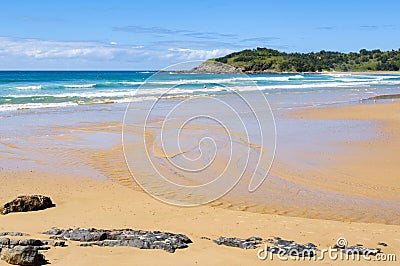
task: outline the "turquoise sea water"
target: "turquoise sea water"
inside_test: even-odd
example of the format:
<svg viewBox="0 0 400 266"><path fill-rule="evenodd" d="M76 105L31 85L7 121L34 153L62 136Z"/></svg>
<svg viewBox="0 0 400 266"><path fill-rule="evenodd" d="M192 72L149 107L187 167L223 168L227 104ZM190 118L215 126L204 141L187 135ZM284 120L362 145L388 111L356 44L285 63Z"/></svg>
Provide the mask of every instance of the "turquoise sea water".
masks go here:
<svg viewBox="0 0 400 266"><path fill-rule="evenodd" d="M329 103L354 101L380 94L400 93L400 75L396 74L301 74L268 74L246 75L211 74L191 74L161 73L147 82L145 81L156 72L145 71L8 71L2 71L0 75L0 111L11 111L25 109L73 106L85 104L94 104L116 102L128 102L133 99L139 101L157 97L168 88L175 88L169 91L169 96L178 97L187 97L208 94L214 95L230 93L234 91L242 92L256 90L261 90L267 94L270 99L279 101L283 98L287 99L289 95L302 94L296 97L296 101L302 98L307 99L314 99L309 102Z"/></svg>

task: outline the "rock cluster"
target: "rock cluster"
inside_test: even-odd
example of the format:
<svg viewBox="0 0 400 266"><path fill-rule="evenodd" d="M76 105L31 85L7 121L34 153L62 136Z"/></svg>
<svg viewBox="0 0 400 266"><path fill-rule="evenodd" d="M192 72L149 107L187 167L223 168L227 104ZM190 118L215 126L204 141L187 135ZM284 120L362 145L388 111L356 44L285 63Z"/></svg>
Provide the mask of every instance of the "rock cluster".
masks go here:
<svg viewBox="0 0 400 266"><path fill-rule="evenodd" d="M256 237L251 237L246 239L242 239L234 237L232 238L224 237L220 236L218 240L213 240L213 242L219 245L223 245L232 247L236 247L244 249L254 249L258 247L258 245L262 243L262 238Z"/></svg>
<svg viewBox="0 0 400 266"><path fill-rule="evenodd" d="M366 248L362 246L364 245L349 246L344 247L336 245L335 245L332 247L340 249L343 253L350 255L360 255L371 256L375 256L379 253L381 253L381 249L379 248Z"/></svg>
<svg viewBox="0 0 400 266"><path fill-rule="evenodd" d="M312 243L300 244L295 242L291 240L286 240L282 239L279 237L275 237L272 239L267 239L266 242L273 245L272 247L267 247L267 251L269 251L275 254L287 255L301 257L313 257L316 255L316 251L317 251L316 247L317 246Z"/></svg>
<svg viewBox="0 0 400 266"><path fill-rule="evenodd" d="M236 247L244 249L253 249L258 248L260 244L264 243L268 243L273 245L271 247L267 247L267 250L273 253L278 253L283 255L287 255L303 257L312 257L316 255L316 245L312 244L313 243L301 244L295 243L294 241L284 240L276 236L274 239L268 239L264 241L261 237L251 237L246 239L222 237L222 236L218 239L212 241L219 245L223 245L232 247Z"/></svg>
<svg viewBox="0 0 400 266"><path fill-rule="evenodd" d="M0 238L0 259L10 264L17 265L39 265L46 264L47 262L42 254L39 253L40 250L47 250L49 249L48 245L57 246L65 246L65 242L59 241L50 240L26 239L20 239Z"/></svg>
<svg viewBox="0 0 400 266"><path fill-rule="evenodd" d="M38 254L38 249L33 246L16 246L12 248L5 247L0 249L0 259L10 264L17 265L38 265L45 264L46 262L43 255L39 253Z"/></svg>
<svg viewBox="0 0 400 266"><path fill-rule="evenodd" d="M0 232L0 236L29 236L29 234L18 232Z"/></svg>
<svg viewBox="0 0 400 266"><path fill-rule="evenodd" d="M20 196L10 202L6 203L3 207L0 207L0 214L4 215L13 212L24 212L41 210L53 207L55 206L49 197L44 196L40 195L33 195L29 196Z"/></svg>
<svg viewBox="0 0 400 266"><path fill-rule="evenodd" d="M229 74L242 73L242 70L238 68L225 64L215 61L207 61L189 71L190 72L194 73L198 73L205 74L203 73L223 74Z"/></svg>
<svg viewBox="0 0 400 266"><path fill-rule="evenodd" d="M187 248L188 244L193 242L188 237L182 234L176 234L167 232L153 231L147 231L128 229L119 229L107 230L91 228L86 229L84 228L79 228L75 229L69 229L65 230L61 229L53 229L43 233L51 235L50 239L68 239L68 240L84 242L80 246L94 246L92 245L113 247L118 246L125 246L134 247L142 249L159 249L173 253L177 249Z"/></svg>

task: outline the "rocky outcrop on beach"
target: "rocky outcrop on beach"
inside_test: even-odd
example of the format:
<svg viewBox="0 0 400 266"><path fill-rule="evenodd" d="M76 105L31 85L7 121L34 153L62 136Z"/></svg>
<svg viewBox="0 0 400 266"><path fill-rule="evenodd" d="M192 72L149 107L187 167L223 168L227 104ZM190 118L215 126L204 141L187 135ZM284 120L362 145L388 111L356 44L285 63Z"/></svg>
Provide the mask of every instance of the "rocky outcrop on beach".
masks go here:
<svg viewBox="0 0 400 266"><path fill-rule="evenodd" d="M48 246L66 246L64 241L29 239L20 239L0 238L0 259L10 264L17 265L40 265L48 263L42 253L41 255L39 252L41 250L47 250L51 248Z"/></svg>
<svg viewBox="0 0 400 266"><path fill-rule="evenodd" d="M192 73L207 74L209 73L216 74L229 74L242 73L242 70L238 68L229 65L214 61L207 61L189 71Z"/></svg>
<svg viewBox="0 0 400 266"><path fill-rule="evenodd" d="M38 249L32 246L16 246L12 248L4 247L6 248L0 248L1 252L0 253L0 259L10 264L17 265L38 265L45 264L46 262L44 256L38 252Z"/></svg>
<svg viewBox="0 0 400 266"><path fill-rule="evenodd" d="M65 241L53 240L26 239L14 239L5 237L0 239L0 259L10 264L17 265L40 265L48 263L45 258L43 254L38 252L42 250L47 250L51 247L65 247L66 245ZM29 236L28 234L17 232L0 232L0 236Z"/></svg>
<svg viewBox="0 0 400 266"><path fill-rule="evenodd" d="M28 236L30 235L25 233L19 232L0 232L0 236Z"/></svg>
<svg viewBox="0 0 400 266"><path fill-rule="evenodd" d="M286 240L276 237L272 239L268 239L264 240L259 237L252 237L245 239L235 238L237 237L230 238L221 236L218 240L213 240L213 242L219 245L223 245L232 247L236 247L244 249L254 249L258 248L261 243L269 244L272 246L267 246L267 251L277 254L278 253L282 255L287 255L303 257L305 256L312 257L316 255L316 247L313 243L301 244L295 242L290 240Z"/></svg>
<svg viewBox="0 0 400 266"><path fill-rule="evenodd" d="M316 254L317 249L315 244L311 243L301 244L295 242L291 240L286 240L282 239L279 237L275 237L272 239L267 239L265 242L274 246L268 247L267 246L267 251L268 251L275 254L287 255L301 257L314 257Z"/></svg>
<svg viewBox="0 0 400 266"><path fill-rule="evenodd" d="M84 228L79 228L75 229L69 229L65 230L61 229L53 229L43 233L46 234L53 235L49 238L56 239L62 239L83 242L80 246L106 246L108 247L123 246L133 247L141 249L160 249L172 253L177 249L187 248L192 241L186 236L182 234L176 234L167 232L135 230L131 229L119 229L107 230L91 228L86 229Z"/></svg>
<svg viewBox="0 0 400 266"><path fill-rule="evenodd" d="M371 256L375 256L379 253L381 253L381 249L379 248L368 248L362 247L364 246L360 244L355 246L338 246L337 244L332 247L339 249L344 253L348 255L358 255Z"/></svg>
<svg viewBox="0 0 400 266"><path fill-rule="evenodd" d="M255 249L259 246L258 245L262 243L262 238L256 237L251 237L246 239L242 239L234 237L232 238L224 237L220 236L218 240L213 240L213 242L219 245L223 245L232 247L236 247L244 249Z"/></svg>
<svg viewBox="0 0 400 266"><path fill-rule="evenodd" d="M0 214L6 215L7 214L13 212L27 212L32 211L43 210L48 208L55 207L55 205L49 197L40 195L32 195L30 196L19 196L15 199L7 203L3 205L5 206L0 207Z"/></svg>
<svg viewBox="0 0 400 266"><path fill-rule="evenodd" d="M83 248L92 246L109 247L116 247L120 246L131 247L142 249L159 249L167 252L174 253L176 249L182 249L187 248L192 241L186 235L167 232L126 229L105 229L87 228L65 229L55 228L42 233L49 236L50 240L28 239L14 239L8 237L23 236L29 236L28 234L20 232L0 232L0 236L10 236L0 238L0 259L10 264L19 265L40 265L49 263L40 252L55 247L66 247L68 241L77 241L79 246ZM265 239L253 236L248 238L226 237L221 236L217 239L213 240L204 236L199 239L211 241L219 245L244 249L259 249L258 252L267 252L284 256L309 258L317 256L317 246L310 242L303 244L290 240L286 240L279 237ZM350 255L356 255L375 256L382 251L380 248L368 248L360 244L353 246L348 246L346 241L346 245L340 246L338 244L331 246L340 252ZM378 245L389 246L383 242L379 242Z"/></svg>

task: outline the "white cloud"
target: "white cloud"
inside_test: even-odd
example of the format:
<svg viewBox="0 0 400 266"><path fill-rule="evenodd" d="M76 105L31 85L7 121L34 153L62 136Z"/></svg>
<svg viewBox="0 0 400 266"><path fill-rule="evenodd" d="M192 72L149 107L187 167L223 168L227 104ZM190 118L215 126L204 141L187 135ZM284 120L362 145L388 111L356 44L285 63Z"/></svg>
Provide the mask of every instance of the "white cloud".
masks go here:
<svg viewBox="0 0 400 266"><path fill-rule="evenodd" d="M102 43L90 42L72 42L50 41L34 39L21 39L5 37L0 37L0 54L4 55L19 56L25 56L37 59L73 58L100 59L110 60L114 58L116 54L123 52L124 53L131 54L138 53L126 48L121 48L113 47L116 45L110 45Z"/></svg>
<svg viewBox="0 0 400 266"><path fill-rule="evenodd" d="M209 49L172 48L168 49L155 45L146 46L138 45L121 45L116 42L107 43L93 42L51 41L47 40L0 37L0 69L24 69L28 68L37 69L51 68L68 69L86 69L90 68L99 69L122 69L126 68L147 69L152 69L163 68L171 64L189 60L202 60L223 55L232 52L232 50L226 49Z"/></svg>

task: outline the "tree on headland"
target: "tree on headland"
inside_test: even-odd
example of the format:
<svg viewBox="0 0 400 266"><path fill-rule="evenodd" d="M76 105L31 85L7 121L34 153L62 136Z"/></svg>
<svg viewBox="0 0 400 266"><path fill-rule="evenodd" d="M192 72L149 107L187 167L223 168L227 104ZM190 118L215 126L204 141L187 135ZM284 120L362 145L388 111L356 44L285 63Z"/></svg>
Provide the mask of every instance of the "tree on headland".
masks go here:
<svg viewBox="0 0 400 266"><path fill-rule="evenodd" d="M343 53L323 50L318 52L302 53L287 53L272 49L259 47L255 49L247 49L239 52L235 52L219 58L211 59L211 61L215 61L231 65L245 72L312 72L335 71L345 72L350 71L400 71L400 50L382 51L378 49L372 50L362 49L358 52Z"/></svg>

